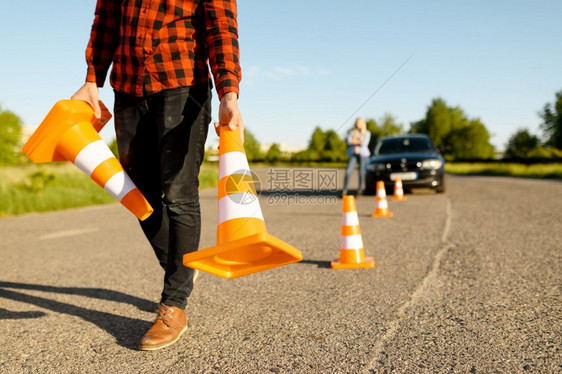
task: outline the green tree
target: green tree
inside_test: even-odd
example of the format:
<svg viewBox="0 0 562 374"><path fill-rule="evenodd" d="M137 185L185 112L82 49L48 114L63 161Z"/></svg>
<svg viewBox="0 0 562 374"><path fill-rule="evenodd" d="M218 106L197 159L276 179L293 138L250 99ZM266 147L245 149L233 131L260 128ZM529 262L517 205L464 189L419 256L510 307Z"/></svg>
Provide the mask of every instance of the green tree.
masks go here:
<svg viewBox="0 0 562 374"><path fill-rule="evenodd" d="M412 123L409 132L427 134L431 139L433 143L436 147L445 146L445 139L451 131L461 129L467 125L467 119L461 108L457 107L449 107L444 100L440 98L432 99L431 105L427 109L425 118L419 121Z"/></svg>
<svg viewBox="0 0 562 374"><path fill-rule="evenodd" d="M316 127L313 132L313 133L309 142L308 150L319 156L319 155L324 148L326 140L326 136L325 134L320 127Z"/></svg>
<svg viewBox="0 0 562 374"><path fill-rule="evenodd" d="M442 145L444 138L448 135L452 128L451 122L452 118L451 108L447 106L444 100L440 98L432 99L431 105L427 109L425 118L412 124L410 131L412 133L420 133L427 134L431 139L435 146L438 147Z"/></svg>
<svg viewBox="0 0 562 374"><path fill-rule="evenodd" d="M373 152L376 145L377 141L380 136L379 132L379 128L377 123L375 119L370 119L366 120L366 125L367 129L371 134L371 138L369 142L368 148ZM352 129L348 130L352 132Z"/></svg>
<svg viewBox="0 0 562 374"><path fill-rule="evenodd" d="M244 147L246 154L247 158L250 162L252 161L263 160L263 155L261 152L259 143L253 134L246 128L244 130Z"/></svg>
<svg viewBox="0 0 562 374"><path fill-rule="evenodd" d="M404 132L402 124L397 123L396 119L393 115L389 113L385 113L377 122L375 119L370 119L366 121L367 126L367 130L371 131L371 137L368 148L373 152L379 138L381 137L393 135L400 134Z"/></svg>
<svg viewBox="0 0 562 374"><path fill-rule="evenodd" d="M316 161L318 160L318 156L317 154L312 152L308 149L294 153L291 157L291 161L298 162Z"/></svg>
<svg viewBox="0 0 562 374"><path fill-rule="evenodd" d="M21 119L14 113L8 110L3 110L0 106L0 165L13 165L18 163L22 153L20 149L21 131Z"/></svg>
<svg viewBox="0 0 562 374"><path fill-rule="evenodd" d="M268 151L265 156L265 160L268 162L274 163L279 161L281 159L282 155L281 151L278 144L274 143L270 147Z"/></svg>
<svg viewBox="0 0 562 374"><path fill-rule="evenodd" d="M520 129L508 139L508 143L506 149L506 156L515 157L520 157L524 158L533 156L537 151L540 145L540 141L538 136L531 134L528 129Z"/></svg>
<svg viewBox="0 0 562 374"><path fill-rule="evenodd" d="M327 130L324 134L325 138L325 142L323 148L320 153L320 159L323 161L342 161L347 158L346 153L347 146L346 142L339 137L337 133L333 130Z"/></svg>
<svg viewBox="0 0 562 374"><path fill-rule="evenodd" d="M485 159L493 157L494 153L494 147L489 143L490 135L484 124L478 119L466 121L464 125L453 130L444 138L444 143L448 145L448 150L447 154L453 159Z"/></svg>
<svg viewBox="0 0 562 374"><path fill-rule="evenodd" d="M307 149L302 151L298 152L292 156L292 160L298 162L315 161L319 161L320 157L325 145L326 140L326 136L320 127L316 127L313 132L309 141Z"/></svg>
<svg viewBox="0 0 562 374"><path fill-rule="evenodd" d="M327 130L325 133L320 127L316 127L313 132L307 149L293 155L292 160L300 162L307 161L341 161L347 159L346 152L347 145L345 141L340 138L334 130Z"/></svg>
<svg viewBox="0 0 562 374"><path fill-rule="evenodd" d="M403 133L404 129L402 124L397 123L396 117L389 113L385 113L381 118L379 122L381 130L381 136L386 136Z"/></svg>
<svg viewBox="0 0 562 374"><path fill-rule="evenodd" d="M562 149L562 90L555 94L556 98L554 104L546 103L541 114L540 112L539 115L544 121L541 125L541 127L544 132L546 139L546 145L559 149Z"/></svg>
<svg viewBox="0 0 562 374"><path fill-rule="evenodd" d="M438 98L433 100L426 112L426 117L419 121L412 123L409 132L427 134L431 139L435 146L443 150L444 155L449 159L488 158L493 156L494 152L493 146L489 143L490 135L484 124L478 119L469 119L460 107L449 107L443 99Z"/></svg>

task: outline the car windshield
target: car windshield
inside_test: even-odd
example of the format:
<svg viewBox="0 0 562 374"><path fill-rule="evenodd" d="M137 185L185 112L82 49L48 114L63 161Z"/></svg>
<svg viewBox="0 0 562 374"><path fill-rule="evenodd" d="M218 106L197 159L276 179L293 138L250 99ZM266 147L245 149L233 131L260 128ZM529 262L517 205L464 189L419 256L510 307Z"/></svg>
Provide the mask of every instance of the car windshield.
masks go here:
<svg viewBox="0 0 562 374"><path fill-rule="evenodd" d="M379 144L376 154L381 155L388 154L401 153L424 152L434 152L435 150L431 143L427 139L413 138L399 138L395 139L390 139L386 140Z"/></svg>

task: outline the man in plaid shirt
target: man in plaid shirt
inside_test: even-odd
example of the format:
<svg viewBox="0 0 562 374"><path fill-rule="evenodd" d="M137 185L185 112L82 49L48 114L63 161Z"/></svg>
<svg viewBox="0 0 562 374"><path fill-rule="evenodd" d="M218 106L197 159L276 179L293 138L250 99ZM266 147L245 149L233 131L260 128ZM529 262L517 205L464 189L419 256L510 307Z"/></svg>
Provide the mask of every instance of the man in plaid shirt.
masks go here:
<svg viewBox="0 0 562 374"><path fill-rule="evenodd" d="M154 208L154 213L140 224L165 272L163 291L155 322L140 342L140 350L157 350L174 343L187 328L187 320L184 310L193 287L193 269L183 266L183 255L198 249L201 223L198 189L198 177L211 116L211 72L220 101L218 126L237 127L243 136L243 123L237 104L241 74L239 63L237 9L235 0L97 0L94 20L86 52L87 70L86 82L71 98L88 101L97 115L101 116L98 87L102 87L111 64L110 82L115 92L114 120L120 160L128 174Z"/></svg>

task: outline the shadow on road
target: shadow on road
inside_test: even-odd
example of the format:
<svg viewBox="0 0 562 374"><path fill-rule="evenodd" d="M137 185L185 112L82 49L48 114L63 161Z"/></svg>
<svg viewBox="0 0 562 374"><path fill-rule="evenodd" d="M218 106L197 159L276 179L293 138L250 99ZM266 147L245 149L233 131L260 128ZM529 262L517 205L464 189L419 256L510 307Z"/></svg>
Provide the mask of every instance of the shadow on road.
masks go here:
<svg viewBox="0 0 562 374"><path fill-rule="evenodd" d="M303 260L295 264L302 264L317 265L318 268L331 268L331 262L329 261L313 260L309 260L303 259Z"/></svg>
<svg viewBox="0 0 562 374"><path fill-rule="evenodd" d="M142 309L151 307L150 312L154 311L156 307L154 303L115 291L102 289L58 287L6 282L0 282L0 298L5 298L33 305L59 313L75 316L96 325L110 334L116 339L116 343L126 348L136 350L141 337L153 323L147 321L121 316L105 312L97 311L37 296L6 289L12 288L78 295L120 302L128 302ZM11 319L40 318L46 314L42 312L16 312L0 309L0 319Z"/></svg>
<svg viewBox="0 0 562 374"><path fill-rule="evenodd" d="M17 319L24 319L37 318L47 315L43 312L35 311L16 312L1 308L0 308L0 320Z"/></svg>
<svg viewBox="0 0 562 374"><path fill-rule="evenodd" d="M13 288L25 290L35 290L44 292L55 293L84 296L103 300L119 302L129 304L135 306L140 310L147 312L153 312L157 309L157 304L153 302L117 291L107 289L97 288L64 287L58 287L45 285L27 284L23 283L7 282L0 281L0 288Z"/></svg>

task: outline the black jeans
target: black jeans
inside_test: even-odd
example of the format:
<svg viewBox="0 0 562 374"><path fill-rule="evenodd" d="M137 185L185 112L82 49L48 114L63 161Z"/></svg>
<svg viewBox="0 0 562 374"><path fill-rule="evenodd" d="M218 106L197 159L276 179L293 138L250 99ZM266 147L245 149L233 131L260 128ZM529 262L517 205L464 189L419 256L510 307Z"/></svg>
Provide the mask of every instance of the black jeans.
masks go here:
<svg viewBox="0 0 562 374"><path fill-rule="evenodd" d="M183 266L183 255L198 249L200 235L201 221L198 188L198 176L204 153L204 147L211 118L211 92L209 83L169 90L141 97L136 97L116 91L114 108L116 135L121 164L154 209L154 213L147 219L140 222L143 231L153 248L160 264L165 271L164 282L161 302L167 305L184 309L193 287L193 269Z"/></svg>

